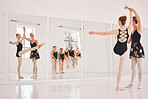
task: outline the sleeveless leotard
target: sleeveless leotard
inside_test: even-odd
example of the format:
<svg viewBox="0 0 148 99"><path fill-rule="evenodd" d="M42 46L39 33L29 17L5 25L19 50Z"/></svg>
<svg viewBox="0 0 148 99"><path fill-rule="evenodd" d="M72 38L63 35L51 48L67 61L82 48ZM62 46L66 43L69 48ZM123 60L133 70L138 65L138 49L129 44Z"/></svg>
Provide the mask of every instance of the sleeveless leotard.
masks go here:
<svg viewBox="0 0 148 99"><path fill-rule="evenodd" d="M129 29L124 30L120 30L119 28L119 34L117 36L117 42L114 48L115 55L116 54L122 56L127 50L127 42L129 37L128 30Z"/></svg>
<svg viewBox="0 0 148 99"><path fill-rule="evenodd" d="M18 42L17 48L16 57L21 57L17 54L21 51L22 51L23 46L22 43Z"/></svg>

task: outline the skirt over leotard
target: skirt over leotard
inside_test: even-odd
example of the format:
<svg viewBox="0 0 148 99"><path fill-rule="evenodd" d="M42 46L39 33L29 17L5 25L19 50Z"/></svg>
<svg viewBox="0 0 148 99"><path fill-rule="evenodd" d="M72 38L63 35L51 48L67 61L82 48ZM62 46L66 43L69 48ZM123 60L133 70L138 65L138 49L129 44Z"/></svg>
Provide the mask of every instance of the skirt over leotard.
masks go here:
<svg viewBox="0 0 148 99"><path fill-rule="evenodd" d="M33 58L37 59L40 59L39 53L37 49L33 51L31 51L30 55L30 59L35 59ZM32 43L30 41L31 48L36 47L37 46L36 42Z"/></svg>
<svg viewBox="0 0 148 99"><path fill-rule="evenodd" d="M131 43L130 56L129 54L131 60L131 57L140 58L144 58L145 57L144 53L144 49L140 42L141 37L142 36L138 33L137 28L132 35L131 33L132 45Z"/></svg>
<svg viewBox="0 0 148 99"><path fill-rule="evenodd" d="M129 29L124 30L120 30L119 28L119 34L117 36L117 42L113 50L114 50L114 53L121 56L127 51L127 42L129 37L128 30Z"/></svg>

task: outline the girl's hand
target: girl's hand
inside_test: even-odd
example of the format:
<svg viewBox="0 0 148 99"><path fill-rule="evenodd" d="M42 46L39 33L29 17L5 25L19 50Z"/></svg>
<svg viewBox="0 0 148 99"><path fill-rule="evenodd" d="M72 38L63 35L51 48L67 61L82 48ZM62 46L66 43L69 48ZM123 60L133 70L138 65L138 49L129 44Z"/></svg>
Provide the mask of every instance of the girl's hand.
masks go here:
<svg viewBox="0 0 148 99"><path fill-rule="evenodd" d="M124 8L125 9L129 9L127 10L132 11L132 8L129 8L126 4Z"/></svg>
<svg viewBox="0 0 148 99"><path fill-rule="evenodd" d="M94 34L94 31L90 31L89 33L90 35Z"/></svg>
<svg viewBox="0 0 148 99"><path fill-rule="evenodd" d="M11 40L9 43L12 44Z"/></svg>

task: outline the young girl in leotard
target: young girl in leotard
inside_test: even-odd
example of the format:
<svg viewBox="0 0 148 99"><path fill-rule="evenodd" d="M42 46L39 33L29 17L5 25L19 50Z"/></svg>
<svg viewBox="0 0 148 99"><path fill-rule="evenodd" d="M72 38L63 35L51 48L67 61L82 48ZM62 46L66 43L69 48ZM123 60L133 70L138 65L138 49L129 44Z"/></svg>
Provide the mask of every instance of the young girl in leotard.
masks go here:
<svg viewBox="0 0 148 99"><path fill-rule="evenodd" d="M63 48L60 48L59 57L59 62L60 70L60 74L64 74L63 69L65 57L65 54L63 52Z"/></svg>
<svg viewBox="0 0 148 99"><path fill-rule="evenodd" d="M74 51L72 46L71 49L69 51L70 61L72 61L72 64L74 70L75 68L75 49Z"/></svg>
<svg viewBox="0 0 148 99"><path fill-rule="evenodd" d="M33 51L31 51L30 55L30 59L32 59L33 65L33 77L30 78L37 79L37 66L36 62L37 64L37 59L40 59L39 53L37 49ZM30 42L31 48L38 46L38 41L34 39L34 35L35 34L31 33L30 34L31 39L27 38L26 37L25 35L25 39Z"/></svg>
<svg viewBox="0 0 148 99"><path fill-rule="evenodd" d="M122 74L123 67L125 62L126 56L127 47L127 43L129 35L128 33L130 33L132 25L132 18L133 20L132 16L132 12L130 10L130 22L128 27L125 27L126 22L127 18L128 17L124 16L119 17L118 24L120 27L121 28L108 32L95 32L93 31L89 32L92 36L92 34L101 35L116 35L117 37L117 42L114 48L115 55L116 54L120 56L119 69L117 76L117 82L116 91L123 91L124 89L119 87L120 82ZM127 8L126 6L125 8Z"/></svg>
<svg viewBox="0 0 148 99"><path fill-rule="evenodd" d="M76 65L78 65L78 61L81 57L81 53L78 47L77 46L76 55Z"/></svg>
<svg viewBox="0 0 148 99"><path fill-rule="evenodd" d="M126 85L126 88L131 88L133 87L133 83L136 75L136 64L138 65L139 75L139 79L138 88L141 89L142 73L142 60L145 56L144 54L144 50L142 45L140 41L142 33L141 25L141 21L139 16L136 11L132 8L127 7L129 8L127 9L130 9L135 15L135 17L133 17L133 28L134 28L130 36L128 43L132 42L131 44L130 55L131 63L132 75L130 83L127 87Z"/></svg>
<svg viewBox="0 0 148 99"><path fill-rule="evenodd" d="M67 65L67 69L70 69L70 65L69 67L70 61L68 48L66 48L65 51L65 58Z"/></svg>
<svg viewBox="0 0 148 99"><path fill-rule="evenodd" d="M58 51L56 49L58 48L55 46L53 46L52 57L52 72L53 74L57 74L57 63L58 55Z"/></svg>
<svg viewBox="0 0 148 99"><path fill-rule="evenodd" d="M21 35L20 34L16 34L17 41L15 42L10 41L9 43L13 45L16 45L17 47L16 57L18 58L18 78L20 79L24 79L23 75L22 77L20 71L20 70L22 62L22 55L23 55L28 52L30 51L34 51L34 50L38 49L44 45L46 43L43 43L35 47L22 50L23 47L22 42L25 38L25 27L23 27L24 33L22 38L21 40Z"/></svg>

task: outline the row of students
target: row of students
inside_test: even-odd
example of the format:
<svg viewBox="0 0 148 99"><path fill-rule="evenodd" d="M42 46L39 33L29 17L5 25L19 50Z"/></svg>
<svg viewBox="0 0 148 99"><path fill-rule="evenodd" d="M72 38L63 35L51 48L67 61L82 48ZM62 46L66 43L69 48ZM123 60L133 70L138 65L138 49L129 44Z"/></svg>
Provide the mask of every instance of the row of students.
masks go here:
<svg viewBox="0 0 148 99"><path fill-rule="evenodd" d="M66 61L67 69L70 69L70 62L72 62L72 66L74 70L75 69L75 65L78 65L78 60L81 56L81 54L79 50L79 49L78 47L76 51L72 49L74 48L72 46L68 51L68 49L67 47L63 53L63 48L60 48L60 52L58 54L57 47L55 46L53 46L52 57L52 70L53 74L57 74L57 62L59 57L59 61L60 73L63 74L64 74L63 70L64 64L65 59Z"/></svg>

